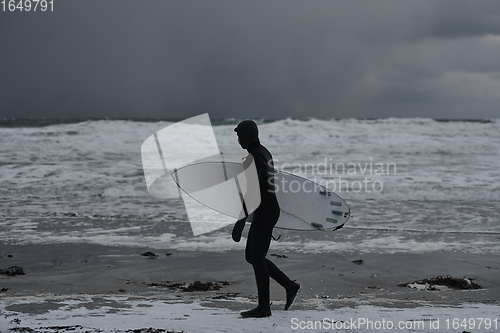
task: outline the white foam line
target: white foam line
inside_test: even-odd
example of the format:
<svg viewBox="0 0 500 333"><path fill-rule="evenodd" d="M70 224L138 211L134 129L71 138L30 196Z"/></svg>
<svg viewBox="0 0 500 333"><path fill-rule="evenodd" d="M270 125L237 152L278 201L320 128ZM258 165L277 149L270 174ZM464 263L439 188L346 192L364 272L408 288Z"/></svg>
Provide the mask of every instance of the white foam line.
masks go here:
<svg viewBox="0 0 500 333"><path fill-rule="evenodd" d="M478 231L474 230L464 231L450 231L436 230L414 229L405 228L401 229L395 228L371 227L355 226L350 226L346 225L342 228L345 229L372 230L378 231L397 232L409 232L432 233L437 233L450 234L454 233L461 234L500 234L500 232L494 231ZM138 221L143 221L148 218L138 219L132 219L125 217L118 217L120 218L112 217L103 217L81 216L49 216L47 217L35 217L37 218L60 219L68 219L79 218L77 219L87 218L93 220L115 220ZM158 222L173 223L199 223L222 224L227 225L227 222L205 221L199 221L177 220L161 220L161 218L158 218ZM141 228L139 227L131 227L127 228L123 228L118 230L131 230ZM285 229L289 230L300 231L294 229ZM315 231L313 230L302 230L305 231ZM25 222L19 224L25 225ZM246 224L251 224L251 222L247 222ZM33 225L37 223L32 223L29 225Z"/></svg>
<svg viewBox="0 0 500 333"><path fill-rule="evenodd" d="M432 230L410 229L406 228L402 229L392 228L387 228L367 227L349 226L345 226L343 227L348 229L369 230L384 231L393 232L397 232L401 231L406 232L410 232L433 233L437 233L450 234L454 233L463 234L500 234L500 232L490 231L477 231L473 230L467 231L454 231Z"/></svg>
<svg viewBox="0 0 500 333"><path fill-rule="evenodd" d="M110 220L139 221L143 221L150 218L146 217L139 219L132 219L125 217L103 217L81 216L37 216L33 218L48 219L66 219L64 220L72 219L81 219L102 220ZM178 220L163 220L160 218L158 218L158 222L173 223L205 223L216 224L218 223L222 224L227 225L227 222L198 221ZM140 226L135 226L133 227L125 227L119 230L129 230L140 229ZM19 224L23 226L27 224L26 222L22 222L17 224ZM37 223L35 222L29 224L34 225Z"/></svg>

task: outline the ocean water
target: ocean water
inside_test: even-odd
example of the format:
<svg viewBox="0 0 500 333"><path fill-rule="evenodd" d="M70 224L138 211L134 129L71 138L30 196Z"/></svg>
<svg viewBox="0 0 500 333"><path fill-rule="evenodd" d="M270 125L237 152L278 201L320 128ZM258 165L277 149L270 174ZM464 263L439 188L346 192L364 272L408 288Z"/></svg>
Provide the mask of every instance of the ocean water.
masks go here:
<svg viewBox="0 0 500 333"><path fill-rule="evenodd" d="M500 119L477 121L390 118L369 120L347 119L333 120L311 119L258 120L261 141L274 155L276 167L310 178L327 186L345 199L351 207L352 218L344 228L333 233L288 231L276 230L275 235L282 234L282 240L271 245L275 251L332 252L338 251L385 252L464 251L478 253L500 251L500 225L498 209L500 201ZM77 120L5 119L0 122L0 241L14 244L78 242L187 250L220 251L244 248L244 242L232 243L229 227L196 237L192 235L183 203L180 199L156 199L147 192L141 161L141 144L149 136L174 122L165 120L126 120L84 119ZM211 121L220 151L240 150L233 129L238 121L233 119Z"/></svg>

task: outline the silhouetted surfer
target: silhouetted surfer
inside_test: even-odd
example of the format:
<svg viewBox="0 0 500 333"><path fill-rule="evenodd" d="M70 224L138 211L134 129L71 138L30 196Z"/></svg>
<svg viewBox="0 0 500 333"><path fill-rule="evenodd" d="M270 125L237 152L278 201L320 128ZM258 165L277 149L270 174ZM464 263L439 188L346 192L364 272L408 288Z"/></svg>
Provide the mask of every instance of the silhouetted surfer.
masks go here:
<svg viewBox="0 0 500 333"><path fill-rule="evenodd" d="M258 295L258 306L251 310L240 313L242 317L266 317L271 315L269 286L271 277L286 289L287 298L285 310L289 309L293 303L300 288L299 284L291 280L272 262L266 258L271 241L273 229L279 218L280 211L274 188L274 170L272 156L268 150L259 143L257 124L250 120L240 122L234 130L238 136L238 141L243 149L247 149L248 153L252 155L256 166L260 188L261 203L254 213L248 236L245 253L246 260L253 266L256 280ZM233 229L233 239L238 243L247 218L237 221Z"/></svg>

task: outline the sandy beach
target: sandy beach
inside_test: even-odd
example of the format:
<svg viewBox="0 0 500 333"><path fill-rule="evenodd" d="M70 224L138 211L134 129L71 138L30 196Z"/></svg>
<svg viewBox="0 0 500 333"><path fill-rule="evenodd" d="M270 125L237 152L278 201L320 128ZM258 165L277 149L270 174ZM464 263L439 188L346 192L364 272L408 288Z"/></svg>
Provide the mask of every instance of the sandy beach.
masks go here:
<svg viewBox="0 0 500 333"><path fill-rule="evenodd" d="M151 327L158 331L189 332L214 331L231 331L232 323L243 324L244 320L238 320L240 311L254 306L257 297L251 265L244 262L244 251L212 252L179 251L83 244L13 245L1 244L0 249L0 269L21 266L25 275L0 275L1 305L0 331L53 332L79 331L92 332L111 330L125 331ZM277 253L271 249L269 257L291 277L301 283L303 288L292 311L283 311L285 293L277 283L271 283L273 317L258 321L251 319L253 330L238 330L247 332L264 331L288 332L301 331L299 323L294 326L292 318L331 318L342 321L347 317L369 315L394 317L404 319L408 311L414 313L408 318L430 320L429 315L444 322L446 314L465 318L473 313L471 307L494 319L500 317L500 289L498 285L500 262L499 256L453 252L434 252L419 254L334 253L326 254L309 254L289 252ZM439 276L467 278L479 285L482 289L460 290L438 285L428 289L425 284L411 283ZM208 291L189 291L188 287L196 282ZM140 310L140 314L130 314L131 309ZM427 318L417 309L428 311ZM460 332L464 330L447 330L443 325L443 331ZM441 316L437 309L447 309ZM373 331L384 331L374 326Z"/></svg>

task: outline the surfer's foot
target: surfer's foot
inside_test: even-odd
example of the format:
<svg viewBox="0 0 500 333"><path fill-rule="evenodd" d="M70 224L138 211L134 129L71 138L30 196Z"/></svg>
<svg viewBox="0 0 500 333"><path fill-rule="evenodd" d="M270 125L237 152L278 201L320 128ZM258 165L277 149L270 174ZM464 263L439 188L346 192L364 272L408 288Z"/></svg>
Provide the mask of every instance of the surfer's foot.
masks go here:
<svg viewBox="0 0 500 333"><path fill-rule="evenodd" d="M284 310L288 310L292 306L297 296L297 295L301 288L300 284L293 282L292 286L286 291L287 297L287 298Z"/></svg>
<svg viewBox="0 0 500 333"><path fill-rule="evenodd" d="M235 224L232 231L232 238L235 242L239 242L240 241L242 232L245 226L246 221L246 217L242 219L238 220Z"/></svg>
<svg viewBox="0 0 500 333"><path fill-rule="evenodd" d="M241 316L244 318L260 318L267 317L271 316L271 311L270 309L266 309L260 308L259 306L255 308L254 309L242 312L241 311Z"/></svg>

